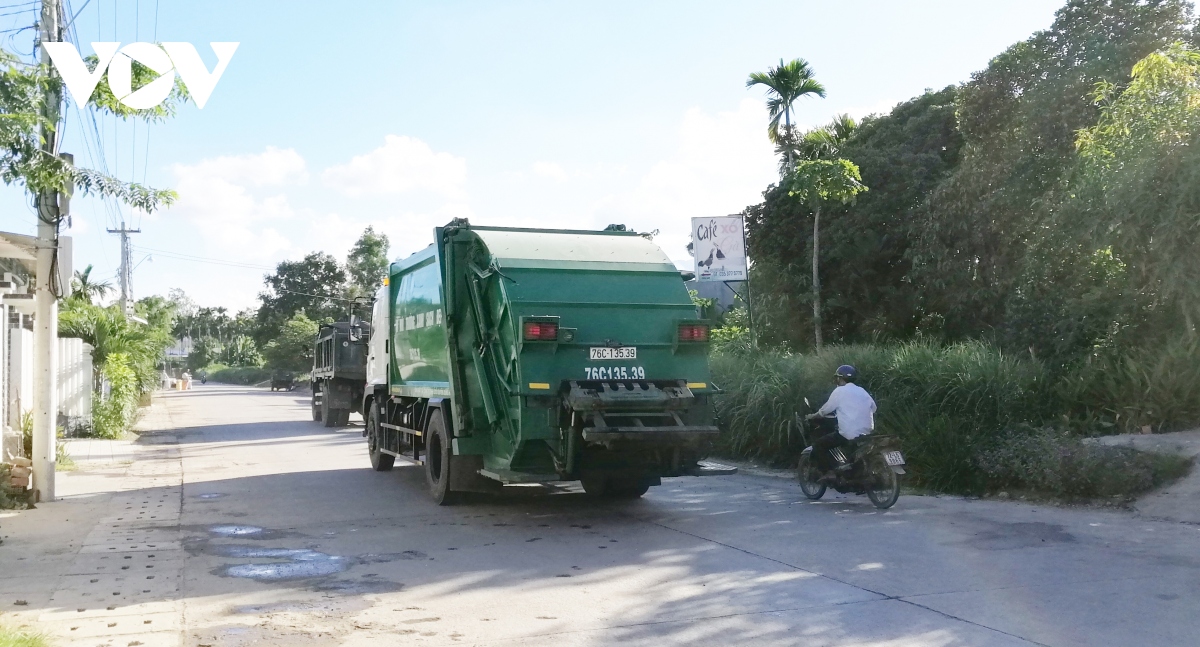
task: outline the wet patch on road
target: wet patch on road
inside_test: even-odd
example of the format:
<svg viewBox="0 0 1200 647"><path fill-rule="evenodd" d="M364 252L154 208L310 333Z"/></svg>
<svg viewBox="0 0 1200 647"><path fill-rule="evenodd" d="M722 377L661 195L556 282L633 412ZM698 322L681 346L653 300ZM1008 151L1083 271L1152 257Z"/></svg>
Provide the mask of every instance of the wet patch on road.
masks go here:
<svg viewBox="0 0 1200 647"><path fill-rule="evenodd" d="M324 579L310 588L314 591L326 593L330 592L346 595L354 595L397 592L403 590L404 584L386 580L364 577L364 579Z"/></svg>
<svg viewBox="0 0 1200 647"><path fill-rule="evenodd" d="M369 564L386 563L395 561L432 560L427 554L420 551L410 550L396 553L384 553L378 554L374 553L361 555L357 558L358 563L365 564Z"/></svg>
<svg viewBox="0 0 1200 647"><path fill-rule="evenodd" d="M219 536L230 537L242 537L262 534L265 529L256 526L246 525L225 524L223 525L210 526L207 530L211 533Z"/></svg>
<svg viewBox="0 0 1200 647"><path fill-rule="evenodd" d="M350 561L343 557L307 549L271 548L262 548L251 546L231 545L213 547L213 553L227 557L247 559L269 559L282 561L231 565L218 569L217 574L224 576L252 579L267 582L320 578L343 572L350 566Z"/></svg>
<svg viewBox="0 0 1200 647"><path fill-rule="evenodd" d="M1063 525L1040 522L1020 522L1003 524L998 523L990 524L994 527L976 533L974 537L968 538L968 543L974 547L984 550L1005 550L1027 548L1076 542L1076 537L1070 533L1065 531Z"/></svg>
<svg viewBox="0 0 1200 647"><path fill-rule="evenodd" d="M228 495L224 493L202 493L191 497L194 498L204 500L210 500L222 498Z"/></svg>

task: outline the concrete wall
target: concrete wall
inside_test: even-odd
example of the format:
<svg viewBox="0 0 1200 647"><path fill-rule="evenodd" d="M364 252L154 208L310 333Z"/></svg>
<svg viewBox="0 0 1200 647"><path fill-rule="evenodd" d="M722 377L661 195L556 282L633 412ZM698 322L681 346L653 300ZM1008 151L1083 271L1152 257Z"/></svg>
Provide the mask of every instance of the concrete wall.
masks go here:
<svg viewBox="0 0 1200 647"><path fill-rule="evenodd" d="M24 328L9 328L8 352L7 391L6 423L14 430L21 430L20 420L22 413L32 410L34 386L34 357L33 332Z"/></svg>
<svg viewBox="0 0 1200 647"><path fill-rule="evenodd" d="M91 413L93 382L92 347L81 339L73 338L59 338L58 343L58 407L60 417L66 417L68 424L72 421L79 419L90 421Z"/></svg>

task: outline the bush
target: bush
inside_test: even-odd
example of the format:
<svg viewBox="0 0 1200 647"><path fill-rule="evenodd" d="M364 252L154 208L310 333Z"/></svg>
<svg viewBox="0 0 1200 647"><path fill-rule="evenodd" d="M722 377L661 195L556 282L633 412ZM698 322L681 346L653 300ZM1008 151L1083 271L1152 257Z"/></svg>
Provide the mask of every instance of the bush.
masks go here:
<svg viewBox="0 0 1200 647"><path fill-rule="evenodd" d="M112 439L121 437L133 422L140 391L138 378L126 355L122 353L113 353L108 356L101 373L110 385L109 395L104 399L100 393L93 394L92 431L96 437Z"/></svg>
<svg viewBox="0 0 1200 647"><path fill-rule="evenodd" d="M1137 495L1185 475L1191 467L1191 459L1182 456L1144 452L1127 447L1114 447L1088 443L1062 429L1025 427L1008 432L978 456L977 464L989 478L991 489L1014 488L1033 490L1072 499Z"/></svg>
<svg viewBox="0 0 1200 647"><path fill-rule="evenodd" d="M23 489L13 488L10 484L12 465L0 463L0 510L9 509L25 509L29 507L29 493ZM4 646L2 628L0 628L0 647Z"/></svg>
<svg viewBox="0 0 1200 647"><path fill-rule="evenodd" d="M1133 431L1146 424L1158 431L1171 431L1190 428L1200 424L1200 340L1180 337L1121 353L1111 351L1090 358L1059 383L1058 393L1068 411L1068 419L1076 429L1092 433L1102 432L1117 433Z"/></svg>
<svg viewBox="0 0 1200 647"><path fill-rule="evenodd" d="M807 397L815 408L823 403L834 386L832 377L838 364L853 364L863 376L859 383L873 395L878 405L877 432L900 435L915 482L943 491L979 491L985 481L974 461L981 445L1015 423L1042 420L1052 409L1041 365L1009 356L984 343L974 342L940 346L920 341L902 344L830 346L815 354L800 355L750 349L716 352L712 359L714 382L727 392L714 400L722 433L717 449L735 457L761 458L780 465L792 465L803 445L792 421L795 413L805 411L803 400Z"/></svg>
<svg viewBox="0 0 1200 647"><path fill-rule="evenodd" d="M259 367L224 367L208 372L208 380L228 384L247 385L256 384L270 379L272 371Z"/></svg>

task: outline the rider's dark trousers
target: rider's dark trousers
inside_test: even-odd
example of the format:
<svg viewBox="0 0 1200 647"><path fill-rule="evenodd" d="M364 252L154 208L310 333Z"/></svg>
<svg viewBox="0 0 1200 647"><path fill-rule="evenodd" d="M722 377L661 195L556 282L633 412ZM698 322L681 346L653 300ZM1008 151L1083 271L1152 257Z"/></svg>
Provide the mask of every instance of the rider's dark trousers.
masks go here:
<svg viewBox="0 0 1200 647"><path fill-rule="evenodd" d="M838 432L832 432L816 439L813 444L813 453L818 467L824 471L828 471L832 470L837 466L837 462L830 453L833 449L840 447L848 448L851 442Z"/></svg>

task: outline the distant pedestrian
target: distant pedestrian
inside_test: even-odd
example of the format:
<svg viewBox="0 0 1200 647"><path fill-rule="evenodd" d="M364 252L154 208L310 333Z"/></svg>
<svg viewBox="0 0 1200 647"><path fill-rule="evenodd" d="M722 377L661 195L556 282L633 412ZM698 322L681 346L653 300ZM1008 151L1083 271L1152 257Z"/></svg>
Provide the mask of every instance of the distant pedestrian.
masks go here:
<svg viewBox="0 0 1200 647"><path fill-rule="evenodd" d="M172 379L169 373L164 369L161 374L161 387L163 390L167 390L171 388L172 384Z"/></svg>
<svg viewBox="0 0 1200 647"><path fill-rule="evenodd" d="M182 390L189 390L191 386L191 382L192 378L190 373L185 370L182 374L181 377L183 384Z"/></svg>

